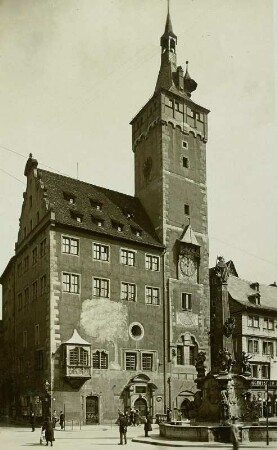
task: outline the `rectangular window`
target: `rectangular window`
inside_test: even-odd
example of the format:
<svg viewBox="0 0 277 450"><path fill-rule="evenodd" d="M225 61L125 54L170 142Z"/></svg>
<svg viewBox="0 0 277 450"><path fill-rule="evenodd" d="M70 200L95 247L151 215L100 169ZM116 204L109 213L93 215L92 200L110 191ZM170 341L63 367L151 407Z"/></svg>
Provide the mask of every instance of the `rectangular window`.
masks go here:
<svg viewBox="0 0 277 450"><path fill-rule="evenodd" d="M248 353L259 353L258 342L258 340L253 339L249 339L248 342Z"/></svg>
<svg viewBox="0 0 277 450"><path fill-rule="evenodd" d="M184 168L188 168L189 166L189 161L187 157L182 157L182 164Z"/></svg>
<svg viewBox="0 0 277 450"><path fill-rule="evenodd" d="M146 286L146 290L145 297L146 304L159 305L160 303L159 292L159 288L152 287L148 286Z"/></svg>
<svg viewBox="0 0 277 450"><path fill-rule="evenodd" d="M39 351L35 351L35 370L43 370L44 366L43 361L43 350L37 350Z"/></svg>
<svg viewBox="0 0 277 450"><path fill-rule="evenodd" d="M248 316L248 327L252 327L259 328L259 317L257 316Z"/></svg>
<svg viewBox="0 0 277 450"><path fill-rule="evenodd" d="M258 378L258 365L254 364L251 364L251 376L254 378Z"/></svg>
<svg viewBox="0 0 277 450"><path fill-rule="evenodd" d="M133 284L122 282L121 285L121 299L123 300L132 301L136 301L136 286L137 285Z"/></svg>
<svg viewBox="0 0 277 450"><path fill-rule="evenodd" d="M158 271L159 271L159 257L154 255L146 254L145 257L145 267L147 270Z"/></svg>
<svg viewBox="0 0 277 450"><path fill-rule="evenodd" d="M149 353L142 353L142 370L145 371L152 371L153 369L153 354Z"/></svg>
<svg viewBox="0 0 277 450"><path fill-rule="evenodd" d="M192 294L190 293L182 293L182 309L185 310L191 310L192 308L192 303L191 298L192 300Z"/></svg>
<svg viewBox="0 0 277 450"><path fill-rule="evenodd" d="M24 371L24 361L23 356L20 356L18 359L18 374L22 374Z"/></svg>
<svg viewBox="0 0 277 450"><path fill-rule="evenodd" d="M264 329L273 330L274 328L274 322L273 320L268 318L264 318L263 327Z"/></svg>
<svg viewBox="0 0 277 450"><path fill-rule="evenodd" d="M18 263L17 268L17 272L19 278L22 274L22 262Z"/></svg>
<svg viewBox="0 0 277 450"><path fill-rule="evenodd" d="M189 348L189 365L194 365L195 363L195 348L191 346Z"/></svg>
<svg viewBox="0 0 277 450"><path fill-rule="evenodd" d="M35 345L38 345L40 340L40 335L39 324L36 324L35 327Z"/></svg>
<svg viewBox="0 0 277 450"><path fill-rule="evenodd" d="M65 253L75 255L79 255L79 239L62 236L62 253Z"/></svg>
<svg viewBox="0 0 277 450"><path fill-rule="evenodd" d="M261 365L261 378L269 379L269 365Z"/></svg>
<svg viewBox="0 0 277 450"><path fill-rule="evenodd" d="M134 266L135 264L135 253L134 251L124 250L126 249L121 249L120 258L121 265L122 264L130 266Z"/></svg>
<svg viewBox="0 0 277 450"><path fill-rule="evenodd" d="M93 259L103 261L109 261L109 246L95 243L93 245Z"/></svg>
<svg viewBox="0 0 277 450"><path fill-rule="evenodd" d="M185 215L190 215L190 206L188 204L184 204L184 211Z"/></svg>
<svg viewBox="0 0 277 450"><path fill-rule="evenodd" d="M133 370L135 371L137 367L137 354L133 352L126 352L125 357L125 370Z"/></svg>
<svg viewBox="0 0 277 450"><path fill-rule="evenodd" d="M263 341L263 353L264 355L268 355L273 356L273 342L269 341Z"/></svg>
<svg viewBox="0 0 277 450"><path fill-rule="evenodd" d="M80 275L76 274L67 273L63 273L63 291L66 292L70 293L79 294L80 292Z"/></svg>
<svg viewBox="0 0 277 450"><path fill-rule="evenodd" d="M177 365L184 365L184 350L182 345L177 345Z"/></svg>
<svg viewBox="0 0 277 450"><path fill-rule="evenodd" d="M34 281L32 284L32 300L36 300L38 295L38 290L37 281Z"/></svg>
<svg viewBox="0 0 277 450"><path fill-rule="evenodd" d="M29 256L26 256L24 259L24 272L27 272L29 268Z"/></svg>
<svg viewBox="0 0 277 450"><path fill-rule="evenodd" d="M43 257L46 253L46 237L40 244L40 257Z"/></svg>
<svg viewBox="0 0 277 450"><path fill-rule="evenodd" d="M23 331L23 348L27 348L27 331Z"/></svg>
<svg viewBox="0 0 277 450"><path fill-rule="evenodd" d="M21 311L22 309L22 293L18 294L18 311Z"/></svg>
<svg viewBox="0 0 277 450"><path fill-rule="evenodd" d="M46 291L46 275L45 275L41 277L40 280L40 291L41 295L45 293Z"/></svg>
<svg viewBox="0 0 277 450"><path fill-rule="evenodd" d="M24 293L24 308L28 309L29 301L29 288L27 288L29 287L25 288Z"/></svg>
<svg viewBox="0 0 277 450"><path fill-rule="evenodd" d="M105 279L98 278L94 278L93 281L93 295L97 297L101 297L108 298L109 296L109 280Z"/></svg>
<svg viewBox="0 0 277 450"><path fill-rule="evenodd" d="M104 351L95 351L92 356L92 360L93 368L96 369L107 369L108 367L108 354Z"/></svg>
<svg viewBox="0 0 277 450"><path fill-rule="evenodd" d="M32 251L32 263L34 266L37 262L37 247L35 247Z"/></svg>

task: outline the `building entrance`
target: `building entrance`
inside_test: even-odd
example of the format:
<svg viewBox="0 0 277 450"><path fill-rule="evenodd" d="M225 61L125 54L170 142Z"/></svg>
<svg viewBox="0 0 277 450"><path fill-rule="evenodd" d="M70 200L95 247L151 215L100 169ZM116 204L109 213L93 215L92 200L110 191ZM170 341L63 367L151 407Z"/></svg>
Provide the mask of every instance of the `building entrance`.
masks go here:
<svg viewBox="0 0 277 450"><path fill-rule="evenodd" d="M86 398L86 424L98 424L99 422L99 398L96 396L89 396L87 397Z"/></svg>
<svg viewBox="0 0 277 450"><path fill-rule="evenodd" d="M149 409L147 405L147 401L143 398L139 398L135 400L134 405L134 409L139 410L140 416L146 416L146 414L148 410Z"/></svg>

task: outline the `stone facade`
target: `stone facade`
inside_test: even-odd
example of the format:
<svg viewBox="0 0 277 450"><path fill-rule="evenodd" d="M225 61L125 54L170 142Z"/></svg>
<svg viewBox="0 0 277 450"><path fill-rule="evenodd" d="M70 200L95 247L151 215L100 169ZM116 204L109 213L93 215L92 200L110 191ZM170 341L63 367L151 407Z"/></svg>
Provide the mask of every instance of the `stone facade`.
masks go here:
<svg viewBox="0 0 277 450"><path fill-rule="evenodd" d="M167 407L183 409L186 399L192 399L196 389L195 358L199 350L205 352L209 364L209 289L206 166L207 116L209 111L192 101L191 94L198 84L176 64L176 38L168 15L164 34L161 39L162 52L161 67L154 95L132 121L133 147L135 158L135 196L132 197L39 169L37 160L30 155L25 170L27 180L15 253L2 276L4 343L9 370L2 372L2 414L27 417L32 408L41 417L54 410L65 410L67 419L82 420L87 423L101 423L114 420L118 409L126 410L133 407L145 414L147 408L153 414L164 413Z"/></svg>

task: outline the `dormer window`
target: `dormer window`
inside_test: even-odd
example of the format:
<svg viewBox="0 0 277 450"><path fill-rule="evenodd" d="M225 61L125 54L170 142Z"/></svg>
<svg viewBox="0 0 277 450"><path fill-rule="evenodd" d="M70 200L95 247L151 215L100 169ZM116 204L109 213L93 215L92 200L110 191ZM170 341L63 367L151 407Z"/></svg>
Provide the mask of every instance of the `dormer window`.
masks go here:
<svg viewBox="0 0 277 450"><path fill-rule="evenodd" d="M256 294L249 295L248 298L249 302L255 305L260 305L260 294L258 293L254 293Z"/></svg>
<svg viewBox="0 0 277 450"><path fill-rule="evenodd" d="M90 199L91 206L95 209L99 211L102 211L102 206L103 206L101 202L94 200Z"/></svg>
<svg viewBox="0 0 277 450"><path fill-rule="evenodd" d="M134 212L130 211L132 210L127 209L123 209L123 213L127 218L128 219L133 219L134 217Z"/></svg>
<svg viewBox="0 0 277 450"><path fill-rule="evenodd" d="M71 204L75 204L75 196L73 194L65 192L63 192L63 196L65 200Z"/></svg>
<svg viewBox="0 0 277 450"><path fill-rule="evenodd" d="M70 213L72 218L76 220L76 222L81 223L83 222L83 215L79 213L72 211Z"/></svg>
<svg viewBox="0 0 277 450"><path fill-rule="evenodd" d="M116 221L112 221L112 224L113 228L117 230L118 232L122 232L124 227L122 223Z"/></svg>
<svg viewBox="0 0 277 450"><path fill-rule="evenodd" d="M137 237L141 237L142 235L142 230L141 230L137 228L131 227L132 233L136 235Z"/></svg>
<svg viewBox="0 0 277 450"><path fill-rule="evenodd" d="M104 220L96 217L95 216L91 216L92 223L98 226L99 227L103 227L104 225Z"/></svg>

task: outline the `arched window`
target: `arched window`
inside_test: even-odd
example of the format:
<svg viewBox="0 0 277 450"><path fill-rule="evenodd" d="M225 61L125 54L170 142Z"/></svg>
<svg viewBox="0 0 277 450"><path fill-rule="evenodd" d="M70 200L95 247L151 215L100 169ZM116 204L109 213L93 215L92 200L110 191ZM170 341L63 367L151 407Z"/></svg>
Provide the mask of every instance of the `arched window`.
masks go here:
<svg viewBox="0 0 277 450"><path fill-rule="evenodd" d="M194 366L196 357L198 352L198 345L194 337L188 334L186 334L181 336L178 340L177 345L177 359L176 361L177 365L190 365Z"/></svg>
<svg viewBox="0 0 277 450"><path fill-rule="evenodd" d="M96 369L107 369L108 367L108 354L104 351L98 351L97 349L97 351L93 353L92 361L93 363L93 368Z"/></svg>
<svg viewBox="0 0 277 450"><path fill-rule="evenodd" d="M75 348L69 351L69 364L72 366L88 366L88 351L84 349L81 347L75 347Z"/></svg>

